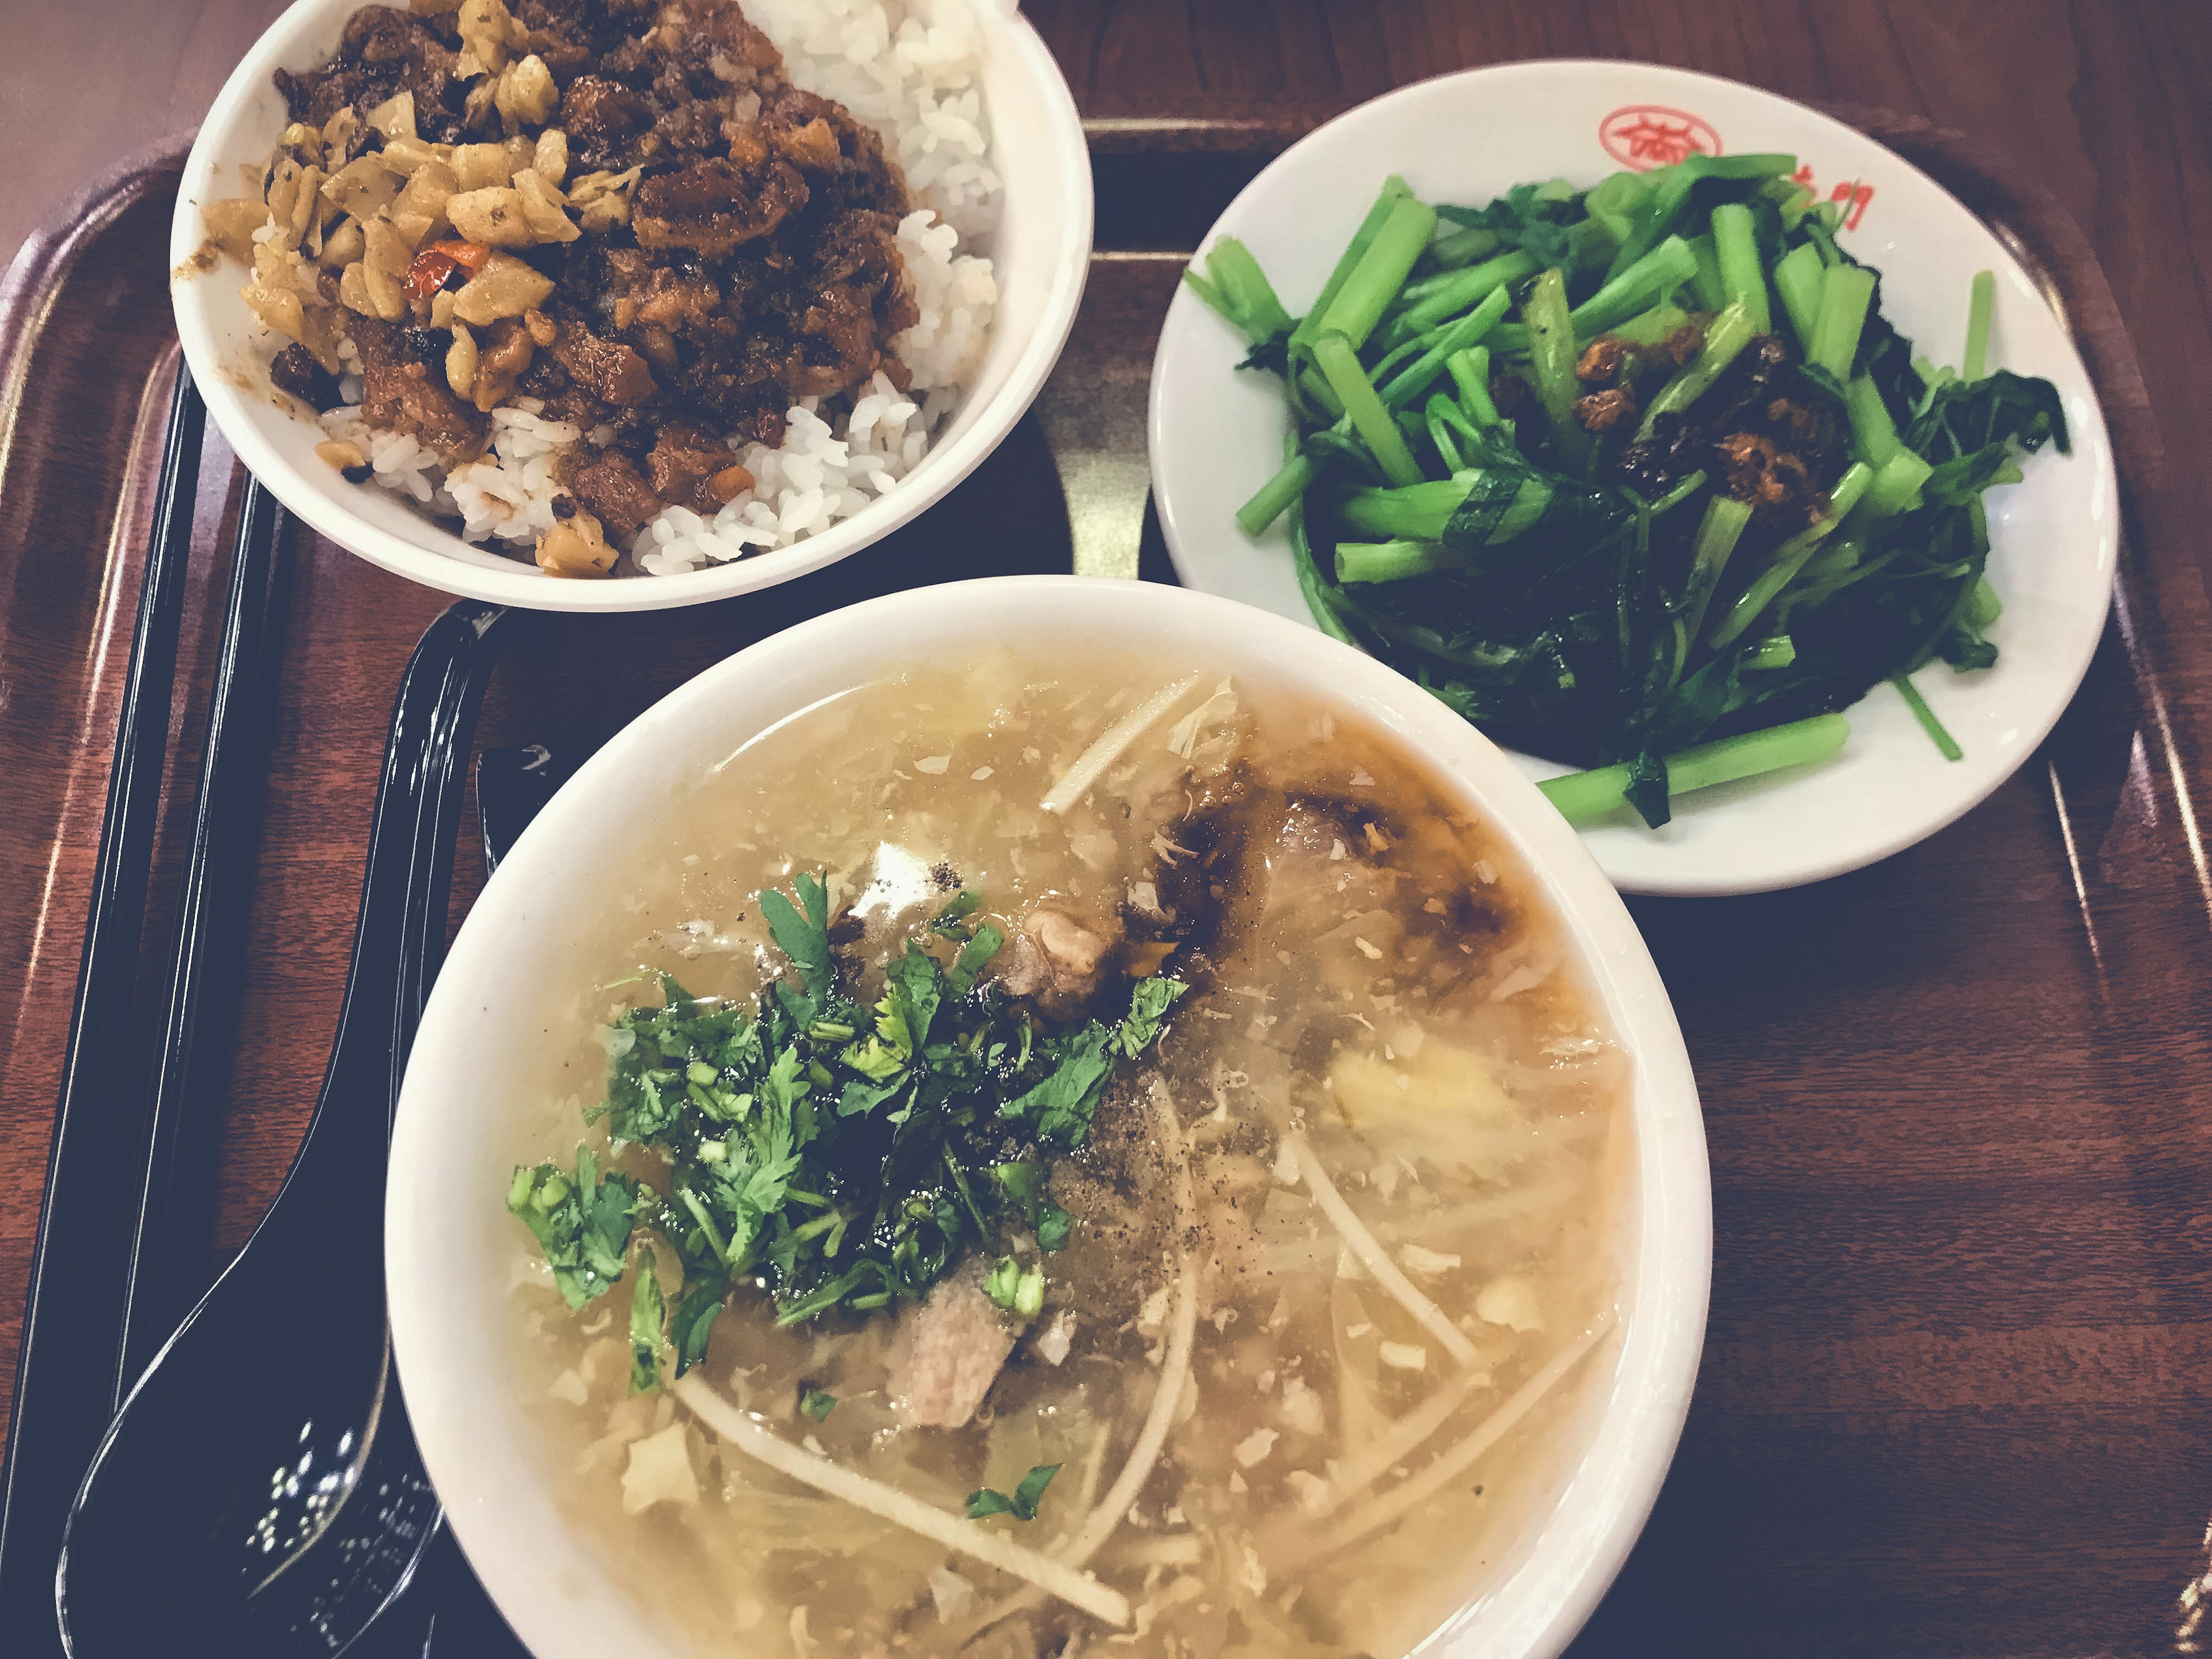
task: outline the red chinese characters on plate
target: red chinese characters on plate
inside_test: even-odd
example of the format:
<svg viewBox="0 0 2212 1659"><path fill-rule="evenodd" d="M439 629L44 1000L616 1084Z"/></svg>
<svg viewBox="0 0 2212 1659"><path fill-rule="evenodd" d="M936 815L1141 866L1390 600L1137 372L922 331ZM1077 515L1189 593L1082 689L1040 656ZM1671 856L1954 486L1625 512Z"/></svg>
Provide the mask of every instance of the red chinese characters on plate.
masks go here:
<svg viewBox="0 0 2212 1659"><path fill-rule="evenodd" d="M1689 112L1658 105L1634 105L1616 109L1601 120L1598 137L1607 153L1624 167L1638 172L1676 165L1696 155L1717 156L1724 152L1720 135L1710 122ZM1840 228L1856 230L1875 194L1873 185L1862 180L1847 180L1835 185L1826 194L1841 210ZM1793 179L1821 193L1809 163L1798 168Z"/></svg>
<svg viewBox="0 0 2212 1659"><path fill-rule="evenodd" d="M1717 130L1702 118L1684 111L1656 105L1635 105L1617 109L1601 120L1599 139L1608 155L1626 168L1638 172L1679 163L1695 153L1717 156L1723 149Z"/></svg>
<svg viewBox="0 0 2212 1659"><path fill-rule="evenodd" d="M1857 229L1875 194L1873 184L1862 180L1844 180L1835 185L1827 192L1827 199L1838 204L1841 214L1840 228L1850 232ZM1817 199L1821 191L1809 163L1800 167L1792 176L1794 182L1811 187Z"/></svg>

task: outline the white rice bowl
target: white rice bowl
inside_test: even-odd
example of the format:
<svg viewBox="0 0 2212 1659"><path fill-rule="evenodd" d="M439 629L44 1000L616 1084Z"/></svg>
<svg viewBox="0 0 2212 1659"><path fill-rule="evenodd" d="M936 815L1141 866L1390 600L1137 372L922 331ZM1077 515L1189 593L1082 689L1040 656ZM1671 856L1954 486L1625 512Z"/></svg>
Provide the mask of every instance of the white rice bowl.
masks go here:
<svg viewBox="0 0 2212 1659"><path fill-rule="evenodd" d="M744 0L746 15L783 52L787 78L802 89L836 101L880 133L904 172L913 207L896 235L921 316L893 342L912 379L902 392L880 372L850 397L802 399L790 409L783 443L731 445L756 482L710 518L672 505L643 527L630 547L637 569L652 576L678 575L812 537L861 511L918 465L982 364L999 294L991 258L980 252L995 229L1004 185L989 163L989 130L981 88L984 43L971 0ZM356 442L373 469L373 482L459 526L465 541L503 543L526 558L556 521L554 463L563 448L592 436L573 423L541 419L538 400L520 397L492 411L490 446L485 456L449 471L414 437L372 428L362 417L359 375L341 380L342 404L319 417L327 436Z"/></svg>

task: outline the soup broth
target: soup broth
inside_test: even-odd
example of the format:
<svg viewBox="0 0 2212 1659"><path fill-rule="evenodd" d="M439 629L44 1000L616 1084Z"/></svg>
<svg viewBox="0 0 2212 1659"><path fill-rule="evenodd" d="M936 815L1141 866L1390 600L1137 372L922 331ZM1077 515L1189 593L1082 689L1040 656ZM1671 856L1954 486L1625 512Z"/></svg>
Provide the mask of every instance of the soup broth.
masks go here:
<svg viewBox="0 0 2212 1659"><path fill-rule="evenodd" d="M1054 652L893 674L794 717L678 791L653 835L605 880L598 986L579 987L567 1098L549 1102L542 1141L516 1153L572 1162L580 1136L607 1166L660 1188L665 1161L579 1123L598 1100L623 1010L660 1003L664 973L691 995L747 1003L787 969L757 895L820 874L836 955L863 1000L957 890L1006 939L984 974L1043 1030L1129 1007L1131 981L1157 974L1186 984L1154 1043L1116 1066L1079 1148L1051 1158L1050 1194L1069 1218L1060 1249L1016 1227L1008 1260L1042 1285L1010 1309L987 1251L956 1267L928 1296L778 1325L776 1304L742 1276L685 1380L633 1393L630 1281L571 1312L534 1253L514 1296L520 1373L569 1506L648 1613L696 1652L817 1659L872 1655L1389 1656L1406 1653L1505 1570L1579 1456L1607 1355L1626 1188L1628 1067L1566 956L1566 938L1509 848L1386 733L1297 694L1190 664ZM945 1528L1003 1540L1103 1589L1119 1622L943 1540ZM822 1487L827 1465L940 1514L933 1534ZM675 1263L657 1262L674 1306Z"/></svg>

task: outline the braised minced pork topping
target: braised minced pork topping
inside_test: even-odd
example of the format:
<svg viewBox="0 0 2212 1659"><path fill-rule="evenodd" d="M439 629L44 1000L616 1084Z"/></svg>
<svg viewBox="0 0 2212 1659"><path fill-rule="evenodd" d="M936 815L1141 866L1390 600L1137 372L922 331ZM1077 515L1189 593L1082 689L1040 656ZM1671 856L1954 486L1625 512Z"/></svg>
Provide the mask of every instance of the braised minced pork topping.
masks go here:
<svg viewBox="0 0 2212 1659"><path fill-rule="evenodd" d="M248 305L291 342L271 368L275 384L320 410L336 404L345 340L357 350L369 424L413 436L454 465L484 451L492 410L520 397L592 435L561 460L557 478L578 507L558 532L596 561L607 537L629 538L668 504L710 514L753 483L727 441L780 444L793 403L849 392L880 371L902 390L909 380L891 342L920 315L895 239L908 191L880 137L838 105L790 84L779 52L733 0L416 0L413 10L365 5L348 21L336 58L321 69L275 76L291 117L254 200L208 204L211 240L255 267Z"/></svg>

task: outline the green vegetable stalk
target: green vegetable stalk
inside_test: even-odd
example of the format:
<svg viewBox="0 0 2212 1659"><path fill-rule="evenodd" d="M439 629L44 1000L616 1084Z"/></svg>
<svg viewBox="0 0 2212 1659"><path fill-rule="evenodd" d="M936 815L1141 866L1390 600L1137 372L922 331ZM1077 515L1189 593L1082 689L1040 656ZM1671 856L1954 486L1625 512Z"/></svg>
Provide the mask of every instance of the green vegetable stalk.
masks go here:
<svg viewBox="0 0 2212 1659"><path fill-rule="evenodd" d="M1501 419L1490 392L1490 355L1487 347L1478 346L1453 354L1445 364L1458 392L1463 411L1479 428L1486 429L1498 424Z"/></svg>
<svg viewBox="0 0 2212 1659"><path fill-rule="evenodd" d="M1822 304L1826 268L1818 251L1809 244L1801 244L1781 258L1772 269L1773 282L1802 352L1810 353Z"/></svg>
<svg viewBox="0 0 2212 1659"><path fill-rule="evenodd" d="M1977 271L1971 283L1969 325L1960 378L1969 382L1980 381L1986 374L1987 351L1993 316L1995 295L1995 276L1990 270Z"/></svg>
<svg viewBox="0 0 2212 1659"><path fill-rule="evenodd" d="M1753 216L1749 206L1738 203L1717 205L1712 213L1712 234L1724 301L1715 302L1743 304L1757 334L1771 333L1772 325L1766 279L1753 234Z"/></svg>
<svg viewBox="0 0 2212 1659"><path fill-rule="evenodd" d="M1243 331L1255 344L1289 333L1294 325L1258 263L1241 241L1231 237L1219 238L1207 254L1207 275L1202 278L1194 269L1185 270L1182 280L1215 310Z"/></svg>
<svg viewBox="0 0 2212 1659"><path fill-rule="evenodd" d="M1875 274L1863 267L1840 264L1828 268L1824 274L1820 309L1814 324L1812 342L1807 354L1809 362L1840 380L1848 380L1875 285Z"/></svg>
<svg viewBox="0 0 2212 1659"><path fill-rule="evenodd" d="M1249 538L1257 538L1302 496L1316 480L1319 470L1316 463L1301 453L1294 453L1281 469L1236 513L1238 526Z"/></svg>
<svg viewBox="0 0 2212 1659"><path fill-rule="evenodd" d="M1395 540L1380 543L1339 542L1336 551L1337 580L1345 583L1375 583L1401 580L1463 564L1464 560L1433 544L1410 540Z"/></svg>
<svg viewBox="0 0 2212 1659"><path fill-rule="evenodd" d="M1308 348L1318 332L1323 318L1372 245L1399 203L1412 197L1411 188L1395 174L1389 176L1304 319L1294 330L1288 343L1292 349Z"/></svg>
<svg viewBox="0 0 2212 1659"><path fill-rule="evenodd" d="M1580 391L1574 372L1576 359L1575 327L1570 316L1562 273L1553 269L1540 276L1523 303L1538 398L1547 417L1554 445L1571 471L1579 471L1589 453L1590 440L1574 417L1573 407Z"/></svg>
<svg viewBox="0 0 2212 1659"><path fill-rule="evenodd" d="M1613 277L1571 313L1572 331L1578 338L1588 339L1647 309L1670 293L1693 280L1697 263L1689 245L1680 237L1669 236L1620 274Z"/></svg>
<svg viewBox="0 0 2212 1659"><path fill-rule="evenodd" d="M1394 410L1402 407L1425 389L1443 372L1452 356L1474 347L1502 319L1510 301L1503 287L1494 289L1467 315L1412 343L1425 348L1419 356L1385 382L1379 392L1385 407Z"/></svg>
<svg viewBox="0 0 2212 1659"><path fill-rule="evenodd" d="M1845 407L1858 459L1870 466L1879 468L1896 456L1903 443L1881 393L1869 375L1863 374L1852 379L1846 388Z"/></svg>
<svg viewBox="0 0 2212 1659"><path fill-rule="evenodd" d="M1431 256L1439 265L1449 270L1468 265L1494 252L1499 244L1497 232L1480 228L1464 228L1440 235L1431 246Z"/></svg>
<svg viewBox="0 0 2212 1659"><path fill-rule="evenodd" d="M1751 507L1732 498L1717 495L1711 498L1694 544L1683 627L1687 638L1697 637L1711 597L1720 582L1727 562L1751 519Z"/></svg>
<svg viewBox="0 0 2212 1659"><path fill-rule="evenodd" d="M1768 565L1713 628L1707 642L1713 649L1723 648L1744 634L1797 574L1819 545L1869 493L1875 475L1862 462L1849 468L1831 495L1832 510L1815 524L1779 544Z"/></svg>
<svg viewBox="0 0 2212 1659"><path fill-rule="evenodd" d="M1964 751L1932 710L1907 674L1900 673L1891 678L1891 683L1914 714L1917 720L1947 761L1958 762L1964 758Z"/></svg>
<svg viewBox="0 0 2212 1659"><path fill-rule="evenodd" d="M1436 223L1435 210L1409 196L1395 202L1372 241L1322 313L1310 337L1295 343L1314 346L1327 335L1340 335L1354 349L1364 343L1431 239Z"/></svg>
<svg viewBox="0 0 2212 1659"><path fill-rule="evenodd" d="M1747 652L1741 663L1745 671L1757 672L1778 671L1790 666L1797 660L1794 641L1788 635L1778 635L1760 642Z"/></svg>
<svg viewBox="0 0 2212 1659"><path fill-rule="evenodd" d="M1451 280L1408 307L1392 323L1387 343L1395 344L1424 333L1460 313L1504 290L1510 284L1536 271L1535 261L1524 252L1516 251L1487 261L1462 272L1455 273ZM1502 317L1506 302L1499 302L1497 314Z"/></svg>
<svg viewBox="0 0 2212 1659"><path fill-rule="evenodd" d="M1352 428L1366 445L1388 479L1399 485L1419 483L1422 474L1393 417L1370 381L1346 336L1331 332L1322 335L1312 346L1313 358L1341 401Z"/></svg>
<svg viewBox="0 0 2212 1659"><path fill-rule="evenodd" d="M1665 758L1666 782L1670 800L1717 785L1825 758L1841 748L1850 732L1844 717L1831 713L1696 746ZM1570 823L1582 827L1626 807L1632 768L1621 763L1545 781L1538 786Z"/></svg>
<svg viewBox="0 0 2212 1659"><path fill-rule="evenodd" d="M1687 239L1695 264L1691 286L1699 308L1716 312L1729 303L1729 296L1713 236L1708 234Z"/></svg>
<svg viewBox="0 0 2212 1659"><path fill-rule="evenodd" d="M1676 374L1650 403L1638 433L1639 439L1650 437L1661 416L1685 411L1708 391L1718 376L1752 341L1756 332L1749 312L1741 301L1730 305L1712 319L1697 357Z"/></svg>
<svg viewBox="0 0 2212 1659"><path fill-rule="evenodd" d="M1302 593L1321 631L1348 645L1358 643L1337 611L1315 559L1307 528L1303 498L1294 498L1290 507L1290 537L1295 568Z"/></svg>
<svg viewBox="0 0 2212 1659"><path fill-rule="evenodd" d="M1931 465L1911 450L1899 448L1875 471L1865 496L1864 509L1870 519L1886 519L1912 509L1920 504L1920 493L1934 472Z"/></svg>

